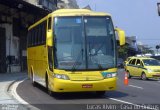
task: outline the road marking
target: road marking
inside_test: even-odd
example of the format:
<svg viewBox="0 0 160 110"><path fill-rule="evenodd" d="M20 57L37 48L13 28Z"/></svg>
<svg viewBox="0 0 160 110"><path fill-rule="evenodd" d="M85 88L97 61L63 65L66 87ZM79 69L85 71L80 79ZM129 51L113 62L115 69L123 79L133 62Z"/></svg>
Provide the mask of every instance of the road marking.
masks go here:
<svg viewBox="0 0 160 110"><path fill-rule="evenodd" d="M129 102L117 99L113 98L108 98L111 100L112 100L123 103L128 104L139 107L146 109L159 110L159 109L149 107L146 105L147 106L143 105L140 105Z"/></svg>
<svg viewBox="0 0 160 110"><path fill-rule="evenodd" d="M24 79L24 80L16 82L15 83L13 86L12 91L12 95L20 102L22 103L20 104L30 104L25 101L17 94L16 89L20 83L24 81L25 80L27 79Z"/></svg>
<svg viewBox="0 0 160 110"><path fill-rule="evenodd" d="M11 93L16 100L21 104L22 104L26 105L29 110L41 110L31 105L20 97L17 93L16 90L19 84L28 79L29 78L25 78L24 80L16 82L12 85Z"/></svg>
<svg viewBox="0 0 160 110"><path fill-rule="evenodd" d="M121 100L113 98L109 98L109 99L120 102L127 104L129 104L133 105L133 103L128 102Z"/></svg>
<svg viewBox="0 0 160 110"><path fill-rule="evenodd" d="M128 86L136 88L143 89L142 87L132 85L128 85Z"/></svg>
<svg viewBox="0 0 160 110"><path fill-rule="evenodd" d="M28 105L30 104L25 101L17 94L16 89L20 83L27 79L28 78L25 79L21 81L15 82L15 84L13 84L12 91L11 91L13 96L22 104L29 104L27 105L31 107L28 107L33 109L34 107L34 110L39 110L39 109L31 105ZM111 100L123 103L128 104L139 107L143 108L147 109L145 108L150 109L157 110L159 109L149 107L145 107L145 105L140 105L125 101L113 98L108 98ZM144 89L142 87L134 86L135 87L141 88ZM128 85L131 86L133 87L133 85Z"/></svg>

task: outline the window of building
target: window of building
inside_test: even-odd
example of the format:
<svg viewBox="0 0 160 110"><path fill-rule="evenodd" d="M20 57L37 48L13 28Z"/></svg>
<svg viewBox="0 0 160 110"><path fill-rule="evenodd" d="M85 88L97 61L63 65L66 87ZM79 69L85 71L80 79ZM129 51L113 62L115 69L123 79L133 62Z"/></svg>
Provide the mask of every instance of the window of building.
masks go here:
<svg viewBox="0 0 160 110"><path fill-rule="evenodd" d="M31 39L31 32L29 30L27 37L27 47L31 46L30 45Z"/></svg>
<svg viewBox="0 0 160 110"><path fill-rule="evenodd" d="M44 0L39 0L39 4L42 5L44 2Z"/></svg>
<svg viewBox="0 0 160 110"><path fill-rule="evenodd" d="M48 4L48 1L46 0L44 0L44 4L43 4L46 8Z"/></svg>
<svg viewBox="0 0 160 110"><path fill-rule="evenodd" d="M13 31L13 35L15 36L19 36L20 32L19 34L20 26L21 26L20 23L20 19L14 18L13 19L13 29L12 27Z"/></svg>

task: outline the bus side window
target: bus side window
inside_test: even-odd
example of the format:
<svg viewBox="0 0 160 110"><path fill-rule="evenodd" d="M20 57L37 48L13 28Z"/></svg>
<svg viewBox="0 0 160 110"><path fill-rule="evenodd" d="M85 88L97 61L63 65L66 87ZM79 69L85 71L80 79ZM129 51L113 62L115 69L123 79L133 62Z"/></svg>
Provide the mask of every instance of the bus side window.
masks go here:
<svg viewBox="0 0 160 110"><path fill-rule="evenodd" d="M33 31L33 46L37 45L36 44L36 28L34 28Z"/></svg>
<svg viewBox="0 0 160 110"><path fill-rule="evenodd" d="M44 23L43 32L44 30L43 34L44 32L43 39L43 44L47 43L46 42L46 32L47 28L46 30L47 26L47 21L44 21Z"/></svg>
<svg viewBox="0 0 160 110"><path fill-rule="evenodd" d="M35 40L34 45L37 45L38 43L38 39L37 41L38 37L38 30L37 32L38 28L36 26L35 28Z"/></svg>
<svg viewBox="0 0 160 110"><path fill-rule="evenodd" d="M41 25L41 43L44 44L45 44L46 40L46 21L44 21Z"/></svg>
<svg viewBox="0 0 160 110"><path fill-rule="evenodd" d="M41 30L40 26L42 25L38 25L37 30L38 30L38 34L37 43L40 44L41 44L41 40L40 42L41 36Z"/></svg>
<svg viewBox="0 0 160 110"><path fill-rule="evenodd" d="M43 27L42 22L39 26L39 31L40 29L39 34L39 43L42 44L42 39L43 35L42 37L43 31Z"/></svg>
<svg viewBox="0 0 160 110"><path fill-rule="evenodd" d="M29 41L29 45L32 46L32 30L30 30L30 36Z"/></svg>
<svg viewBox="0 0 160 110"><path fill-rule="evenodd" d="M31 46L35 45L34 44L34 30L32 28L31 33Z"/></svg>
<svg viewBox="0 0 160 110"><path fill-rule="evenodd" d="M52 21L51 16L48 20L48 30L52 29L51 28L51 23Z"/></svg>

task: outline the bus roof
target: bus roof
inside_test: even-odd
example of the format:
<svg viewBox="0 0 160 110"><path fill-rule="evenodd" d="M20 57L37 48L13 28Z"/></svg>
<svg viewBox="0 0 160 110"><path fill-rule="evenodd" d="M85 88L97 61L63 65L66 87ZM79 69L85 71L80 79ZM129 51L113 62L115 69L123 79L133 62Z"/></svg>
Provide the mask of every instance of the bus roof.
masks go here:
<svg viewBox="0 0 160 110"><path fill-rule="evenodd" d="M61 9L57 10L51 13L53 16L88 16L86 15L91 16L110 16L110 14L101 12L97 12L86 9Z"/></svg>
<svg viewBox="0 0 160 110"><path fill-rule="evenodd" d="M86 9L61 9L57 10L49 14L43 18L32 25L28 28L28 30L32 29L34 27L45 20L50 16L54 17L59 16L112 16L110 14L101 12L97 12Z"/></svg>

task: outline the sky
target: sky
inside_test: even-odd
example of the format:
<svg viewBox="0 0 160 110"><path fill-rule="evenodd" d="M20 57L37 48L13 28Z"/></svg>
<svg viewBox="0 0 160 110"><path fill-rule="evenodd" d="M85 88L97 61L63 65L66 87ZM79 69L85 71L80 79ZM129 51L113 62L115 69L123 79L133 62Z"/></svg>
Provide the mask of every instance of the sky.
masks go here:
<svg viewBox="0 0 160 110"><path fill-rule="evenodd" d="M91 9L95 11L110 13L112 16L113 22L115 27L118 27L124 30L126 34L126 36L137 36L137 42L141 42L145 45L147 45L153 49L155 49L155 46L159 44L160 44L160 16L158 16L157 3L160 2L160 0L77 0L77 2L80 8L82 8L86 6L86 5L90 5Z"/></svg>

